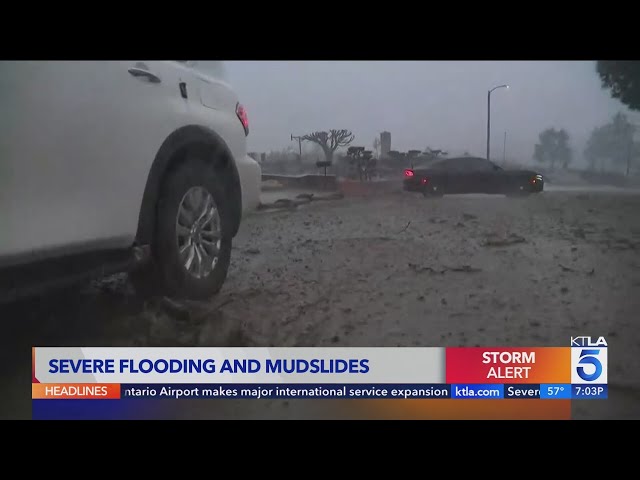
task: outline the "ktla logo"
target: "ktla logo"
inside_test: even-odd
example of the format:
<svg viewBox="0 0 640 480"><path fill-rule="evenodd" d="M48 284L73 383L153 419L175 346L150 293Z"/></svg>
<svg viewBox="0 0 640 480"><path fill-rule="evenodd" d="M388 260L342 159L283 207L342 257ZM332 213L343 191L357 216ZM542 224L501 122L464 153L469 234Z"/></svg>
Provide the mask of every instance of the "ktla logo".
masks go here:
<svg viewBox="0 0 640 480"><path fill-rule="evenodd" d="M608 347L607 343L604 337L598 337L581 336L577 337L571 337L571 384L607 384L607 371L608 359L607 355Z"/></svg>

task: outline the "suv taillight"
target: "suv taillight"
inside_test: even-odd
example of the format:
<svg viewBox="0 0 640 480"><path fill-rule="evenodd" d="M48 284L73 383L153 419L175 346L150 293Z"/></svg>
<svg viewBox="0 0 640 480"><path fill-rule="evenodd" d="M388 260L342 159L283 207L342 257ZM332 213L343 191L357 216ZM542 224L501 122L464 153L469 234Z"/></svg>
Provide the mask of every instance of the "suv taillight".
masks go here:
<svg viewBox="0 0 640 480"><path fill-rule="evenodd" d="M249 131L249 125L248 116L245 108L239 103L238 103L236 107L236 113L239 119L243 126L245 133L245 135L248 135Z"/></svg>

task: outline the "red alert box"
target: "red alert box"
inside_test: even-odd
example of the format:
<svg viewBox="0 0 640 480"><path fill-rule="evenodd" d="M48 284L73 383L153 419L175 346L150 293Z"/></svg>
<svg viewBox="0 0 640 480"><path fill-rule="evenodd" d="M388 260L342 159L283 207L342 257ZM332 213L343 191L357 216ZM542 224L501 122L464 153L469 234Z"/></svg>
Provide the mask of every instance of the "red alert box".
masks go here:
<svg viewBox="0 0 640 480"><path fill-rule="evenodd" d="M571 349L567 347L528 347L506 348L502 347L494 348L489 347L455 348L447 347L446 352L446 384L470 383L487 384L491 383L502 384L512 383L535 384L544 384L548 383L565 384L571 384Z"/></svg>

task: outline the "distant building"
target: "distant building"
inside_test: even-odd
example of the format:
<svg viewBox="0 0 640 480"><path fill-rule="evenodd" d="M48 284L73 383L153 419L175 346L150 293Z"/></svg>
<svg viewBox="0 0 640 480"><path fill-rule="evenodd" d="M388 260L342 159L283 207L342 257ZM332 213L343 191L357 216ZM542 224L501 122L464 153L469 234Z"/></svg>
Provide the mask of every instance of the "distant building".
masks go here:
<svg viewBox="0 0 640 480"><path fill-rule="evenodd" d="M385 131L380 134L380 156L383 157L387 157L389 152L391 151L391 133L386 131Z"/></svg>

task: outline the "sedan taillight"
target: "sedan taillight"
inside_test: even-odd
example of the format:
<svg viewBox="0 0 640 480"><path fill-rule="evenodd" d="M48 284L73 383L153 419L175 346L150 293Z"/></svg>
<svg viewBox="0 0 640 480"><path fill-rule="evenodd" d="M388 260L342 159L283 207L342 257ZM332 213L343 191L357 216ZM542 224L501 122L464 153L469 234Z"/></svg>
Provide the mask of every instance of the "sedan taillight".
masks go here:
<svg viewBox="0 0 640 480"><path fill-rule="evenodd" d="M248 116L245 108L239 102L236 107L236 113L239 119L243 126L245 133L245 135L248 135L249 131L249 125Z"/></svg>
<svg viewBox="0 0 640 480"><path fill-rule="evenodd" d="M405 177L410 178L414 176L414 171L410 169L405 169L404 174Z"/></svg>

